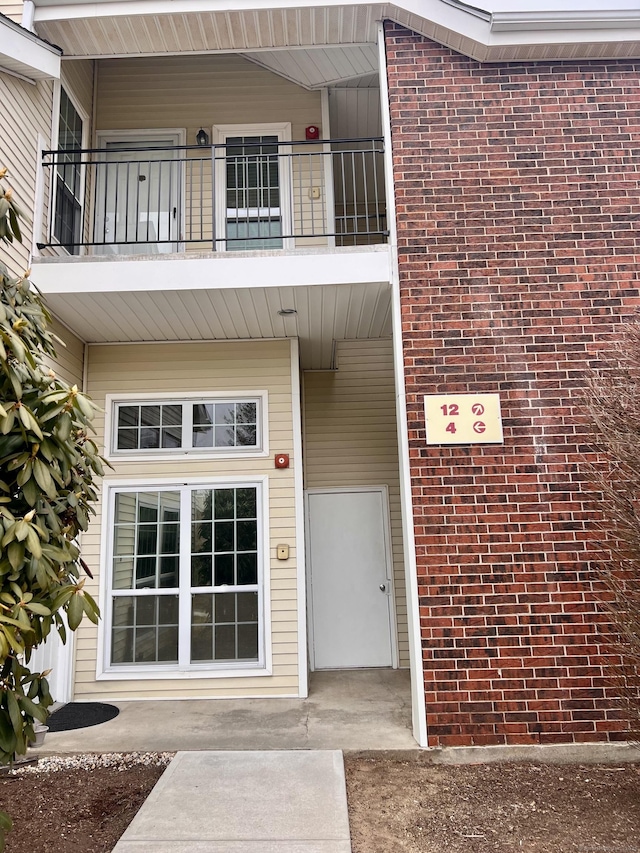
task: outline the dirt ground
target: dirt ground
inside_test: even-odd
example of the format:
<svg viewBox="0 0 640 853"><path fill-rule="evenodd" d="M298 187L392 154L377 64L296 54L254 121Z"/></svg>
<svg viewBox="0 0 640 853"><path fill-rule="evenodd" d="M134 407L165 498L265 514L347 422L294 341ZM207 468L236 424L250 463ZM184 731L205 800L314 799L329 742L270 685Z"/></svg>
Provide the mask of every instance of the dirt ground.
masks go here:
<svg viewBox="0 0 640 853"><path fill-rule="evenodd" d="M557 766L522 764L454 766L432 766L423 761L349 754L345 755L353 853L539 853L640 853L640 764L613 766ZM15 776L0 775L0 807L12 815L15 827L7 836L6 853L104 853L111 850L163 771L163 766L121 763L114 766L73 767L52 772L23 772Z"/></svg>
<svg viewBox="0 0 640 853"><path fill-rule="evenodd" d="M640 849L640 765L600 766L505 764L457 766L432 766L423 761L406 761L347 755L345 759L353 853L509 853L638 853Z"/></svg>

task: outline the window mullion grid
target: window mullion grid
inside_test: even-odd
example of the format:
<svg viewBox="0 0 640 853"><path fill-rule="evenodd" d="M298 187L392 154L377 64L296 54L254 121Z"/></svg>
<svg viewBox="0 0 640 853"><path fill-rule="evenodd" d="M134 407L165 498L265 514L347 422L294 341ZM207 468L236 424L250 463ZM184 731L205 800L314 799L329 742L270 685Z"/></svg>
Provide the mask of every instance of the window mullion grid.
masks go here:
<svg viewBox="0 0 640 853"><path fill-rule="evenodd" d="M190 401L182 403L182 449L188 451L193 449L193 413L194 407L198 401Z"/></svg>
<svg viewBox="0 0 640 853"><path fill-rule="evenodd" d="M179 578L179 608L178 661L180 669L189 669L191 662L191 613L192 607L191 584L191 496L192 488L184 485L180 490L180 519Z"/></svg>

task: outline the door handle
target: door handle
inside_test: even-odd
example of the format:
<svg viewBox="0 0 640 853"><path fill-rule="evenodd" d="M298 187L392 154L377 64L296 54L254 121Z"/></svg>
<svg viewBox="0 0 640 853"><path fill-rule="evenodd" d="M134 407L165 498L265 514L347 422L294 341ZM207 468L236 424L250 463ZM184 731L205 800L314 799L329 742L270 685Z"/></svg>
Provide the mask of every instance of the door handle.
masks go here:
<svg viewBox="0 0 640 853"><path fill-rule="evenodd" d="M382 583L379 586L380 591L385 592L386 590L386 584Z"/></svg>

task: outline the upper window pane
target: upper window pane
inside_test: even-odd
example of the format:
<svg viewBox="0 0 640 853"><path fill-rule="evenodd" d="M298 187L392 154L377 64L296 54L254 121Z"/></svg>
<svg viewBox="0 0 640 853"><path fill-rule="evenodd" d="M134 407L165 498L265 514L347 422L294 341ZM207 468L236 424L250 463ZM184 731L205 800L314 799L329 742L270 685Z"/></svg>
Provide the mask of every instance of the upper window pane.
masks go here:
<svg viewBox="0 0 640 853"><path fill-rule="evenodd" d="M162 451L221 450L228 448L259 448L261 439L258 418L258 400L206 400L195 402L184 401L167 403L154 402L144 403L120 403L115 406L114 442L113 451L126 453Z"/></svg>
<svg viewBox="0 0 640 853"><path fill-rule="evenodd" d="M114 529L113 589L168 588L178 588L178 582L180 498L179 493L170 491L160 492L121 493L116 496Z"/></svg>
<svg viewBox="0 0 640 853"><path fill-rule="evenodd" d="M56 185L54 235L59 242L63 246L72 254L78 254L82 223L82 208L81 189L82 169L79 152L82 148L82 120L66 92L62 87L60 94L60 106L58 140L59 151L56 170Z"/></svg>

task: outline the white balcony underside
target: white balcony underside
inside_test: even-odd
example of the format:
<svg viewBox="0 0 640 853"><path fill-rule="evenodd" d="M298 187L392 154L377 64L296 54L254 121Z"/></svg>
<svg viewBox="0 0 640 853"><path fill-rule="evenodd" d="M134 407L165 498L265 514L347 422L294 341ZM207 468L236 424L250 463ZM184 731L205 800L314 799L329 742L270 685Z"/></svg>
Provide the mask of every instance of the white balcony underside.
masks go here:
<svg viewBox="0 0 640 853"><path fill-rule="evenodd" d="M493 21L487 13L471 13L462 6L437 0L404 0L398 3L326 2L321 7L310 2L251 3L235 2L221 8L220 4L175 0L171 3L142 1L37 5L35 19L38 34L63 48L66 58L240 51L248 54L265 50L371 44L377 41L377 21L391 19L421 34L480 61L540 60L561 58L627 58L640 55L640 12L626 6L620 11L551 16L502 16ZM344 78L357 75L348 69Z"/></svg>
<svg viewBox="0 0 640 853"><path fill-rule="evenodd" d="M303 369L328 369L333 367L333 342L339 340L387 337L391 335L390 258L387 246L373 249L318 253L305 251L284 254L180 257L176 256L111 259L78 258L50 259L33 265L32 279L42 292L51 311L85 342L171 341L182 340L226 340L299 337ZM295 308L296 314L282 316L277 312L284 308Z"/></svg>

